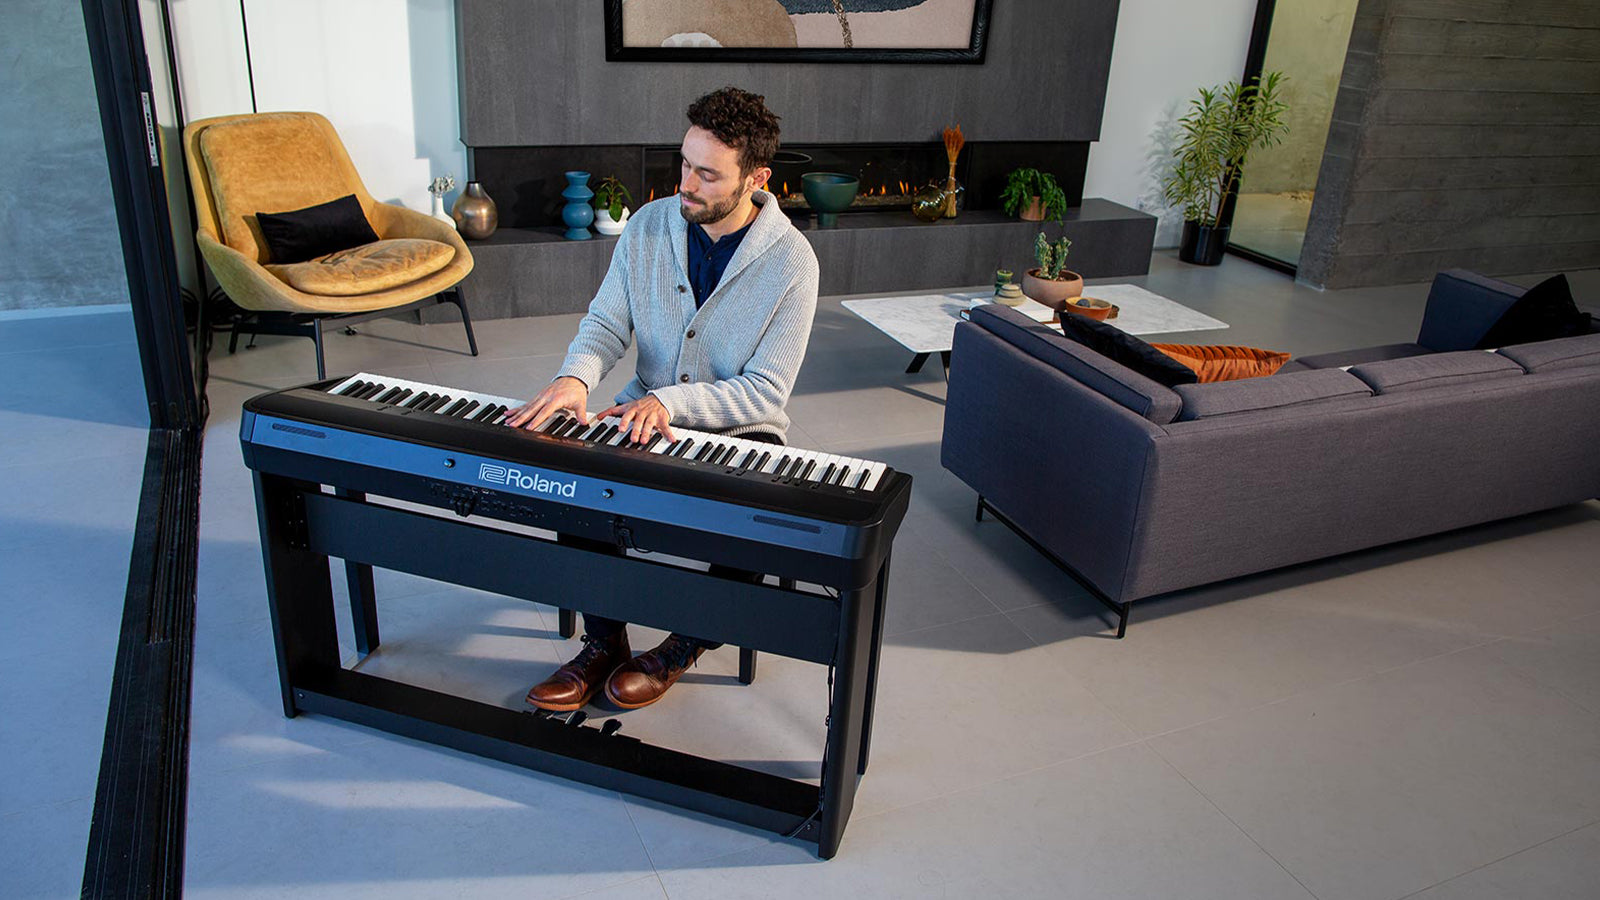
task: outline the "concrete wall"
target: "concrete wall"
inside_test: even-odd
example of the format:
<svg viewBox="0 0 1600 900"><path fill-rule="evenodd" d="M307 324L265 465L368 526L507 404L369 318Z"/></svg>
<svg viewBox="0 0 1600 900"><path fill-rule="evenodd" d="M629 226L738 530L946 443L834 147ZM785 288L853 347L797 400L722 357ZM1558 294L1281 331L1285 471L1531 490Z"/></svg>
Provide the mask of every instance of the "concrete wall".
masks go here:
<svg viewBox="0 0 1600 900"><path fill-rule="evenodd" d="M0 35L0 134L0 159L4 159L8 178L0 216L0 311L128 303L126 279L81 5L53 0L7 0Z"/></svg>
<svg viewBox="0 0 1600 900"><path fill-rule="evenodd" d="M1300 278L1315 285L1342 287L1424 281L1441 269L1459 266L1494 275L1593 267L1600 261L1600 5L1591 0L1360 0L1300 267Z"/></svg>
<svg viewBox="0 0 1600 900"><path fill-rule="evenodd" d="M1281 144L1251 153L1240 191L1274 193L1314 189L1317 179L1358 0L1277 0L1263 70L1284 72L1286 78L1281 94L1290 107L1284 118L1290 129Z"/></svg>

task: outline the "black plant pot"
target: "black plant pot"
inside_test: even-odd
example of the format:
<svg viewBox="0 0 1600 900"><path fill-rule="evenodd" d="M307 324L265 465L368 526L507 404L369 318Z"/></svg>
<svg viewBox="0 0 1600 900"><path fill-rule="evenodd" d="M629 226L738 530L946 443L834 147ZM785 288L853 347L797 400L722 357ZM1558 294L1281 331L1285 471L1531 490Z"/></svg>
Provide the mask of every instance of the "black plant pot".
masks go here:
<svg viewBox="0 0 1600 900"><path fill-rule="evenodd" d="M1204 226L1192 221L1186 221L1183 228L1179 258L1185 262L1210 266L1218 265L1222 260L1228 241L1231 226Z"/></svg>

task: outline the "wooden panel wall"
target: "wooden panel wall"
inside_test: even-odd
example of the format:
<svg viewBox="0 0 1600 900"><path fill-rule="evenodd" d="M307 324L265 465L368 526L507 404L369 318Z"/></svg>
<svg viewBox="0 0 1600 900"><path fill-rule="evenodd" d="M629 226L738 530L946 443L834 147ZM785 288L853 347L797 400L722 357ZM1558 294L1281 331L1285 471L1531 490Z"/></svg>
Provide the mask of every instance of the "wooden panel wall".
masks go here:
<svg viewBox="0 0 1600 900"><path fill-rule="evenodd" d="M1444 268L1461 267L1494 275L1600 267L1600 3L1595 0L1360 0L1300 265L1300 280L1330 288L1425 281Z"/></svg>

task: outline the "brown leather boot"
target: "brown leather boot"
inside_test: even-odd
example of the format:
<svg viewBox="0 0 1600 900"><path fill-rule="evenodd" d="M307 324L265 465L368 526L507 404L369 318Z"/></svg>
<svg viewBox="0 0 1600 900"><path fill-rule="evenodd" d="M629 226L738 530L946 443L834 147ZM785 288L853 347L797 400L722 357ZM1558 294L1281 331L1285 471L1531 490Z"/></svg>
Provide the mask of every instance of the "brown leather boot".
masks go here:
<svg viewBox="0 0 1600 900"><path fill-rule="evenodd" d="M705 649L696 640L672 633L657 647L638 656L618 667L606 681L606 696L617 706L626 709L635 709L650 705L660 699L664 694L698 658Z"/></svg>
<svg viewBox="0 0 1600 900"><path fill-rule="evenodd" d="M527 695L527 702L541 709L560 712L577 710L586 704L598 692L610 673L630 659L631 653L626 632L622 630L612 639L595 638L587 634L582 635L583 649L570 661L561 667L547 679L534 686Z"/></svg>

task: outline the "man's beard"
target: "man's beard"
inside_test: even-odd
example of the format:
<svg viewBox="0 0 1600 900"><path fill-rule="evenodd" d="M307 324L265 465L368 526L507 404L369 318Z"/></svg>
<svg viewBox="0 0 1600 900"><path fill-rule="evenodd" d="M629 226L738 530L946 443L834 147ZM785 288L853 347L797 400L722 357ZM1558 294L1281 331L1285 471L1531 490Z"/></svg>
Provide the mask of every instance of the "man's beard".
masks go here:
<svg viewBox="0 0 1600 900"><path fill-rule="evenodd" d="M745 195L741 193L716 204L706 204L702 201L701 208L692 211L680 201L679 208L684 219L689 223L702 225L719 221L733 212ZM698 201L702 199L694 195L688 195Z"/></svg>

